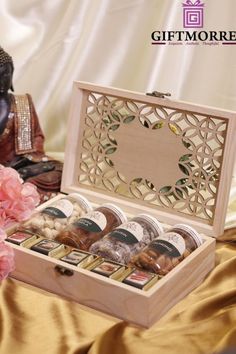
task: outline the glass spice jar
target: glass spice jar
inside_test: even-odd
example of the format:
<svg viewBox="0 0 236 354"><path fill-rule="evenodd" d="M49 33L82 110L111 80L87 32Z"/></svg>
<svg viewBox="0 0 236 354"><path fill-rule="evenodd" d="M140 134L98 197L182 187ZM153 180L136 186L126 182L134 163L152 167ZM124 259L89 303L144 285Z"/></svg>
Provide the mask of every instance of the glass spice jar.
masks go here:
<svg viewBox="0 0 236 354"><path fill-rule="evenodd" d="M132 256L137 253L141 251L144 247L163 232L163 228L156 218L145 214L140 214L133 218L129 221L121 225L116 228L111 232L100 240L96 242L90 247L89 251L98 255L104 258L120 263L127 264Z"/></svg>
<svg viewBox="0 0 236 354"><path fill-rule="evenodd" d="M148 271L161 275L165 275L177 265L192 252L198 247L202 244L202 239L200 235L191 227L187 225L183 224L177 224L163 234L152 241L139 253L132 258L129 264Z"/></svg>
<svg viewBox="0 0 236 354"><path fill-rule="evenodd" d="M56 240L67 245L83 250L88 251L91 245L95 242L101 239L104 235L108 233L116 227L127 221L127 219L125 215L121 209L113 204L108 203L96 208L92 211L79 218L75 222L64 229L62 231L56 238Z"/></svg>

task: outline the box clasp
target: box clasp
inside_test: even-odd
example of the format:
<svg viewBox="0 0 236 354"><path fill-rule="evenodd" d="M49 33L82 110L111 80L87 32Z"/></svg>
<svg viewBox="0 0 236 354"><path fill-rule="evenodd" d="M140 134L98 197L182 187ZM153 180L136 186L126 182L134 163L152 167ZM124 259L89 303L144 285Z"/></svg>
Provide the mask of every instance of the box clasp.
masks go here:
<svg viewBox="0 0 236 354"><path fill-rule="evenodd" d="M73 276L74 272L74 271L65 267L58 265L55 266L55 271L59 273L60 275L67 276Z"/></svg>
<svg viewBox="0 0 236 354"><path fill-rule="evenodd" d="M150 93L146 93L146 95L152 96L160 98L164 98L172 96L171 95L171 93L165 93L157 91L154 91Z"/></svg>

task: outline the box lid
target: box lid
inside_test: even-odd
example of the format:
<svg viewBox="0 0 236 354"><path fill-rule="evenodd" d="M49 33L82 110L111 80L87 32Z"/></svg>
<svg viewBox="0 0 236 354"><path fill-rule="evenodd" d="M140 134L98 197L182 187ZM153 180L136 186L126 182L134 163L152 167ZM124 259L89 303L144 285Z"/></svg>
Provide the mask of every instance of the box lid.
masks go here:
<svg viewBox="0 0 236 354"><path fill-rule="evenodd" d="M236 141L234 137L236 112L228 111L162 98L158 98L138 93L113 88L103 87L83 82L74 82L72 100L68 127L62 183L62 192L68 193L77 191L88 197L90 201L99 204L112 201L129 213L135 214L145 212L155 216L161 221L171 225L180 222L187 223L208 235L216 237L223 233L235 155Z"/></svg>

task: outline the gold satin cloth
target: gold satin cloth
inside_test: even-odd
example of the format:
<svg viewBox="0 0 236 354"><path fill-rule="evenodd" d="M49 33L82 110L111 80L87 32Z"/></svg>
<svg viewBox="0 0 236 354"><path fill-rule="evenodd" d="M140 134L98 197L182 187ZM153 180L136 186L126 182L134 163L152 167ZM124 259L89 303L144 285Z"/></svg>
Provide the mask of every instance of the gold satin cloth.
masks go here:
<svg viewBox="0 0 236 354"><path fill-rule="evenodd" d="M184 354L208 354L217 353L226 348L235 347L236 354L236 244L218 243L216 249L216 266L201 285L169 311L164 317L148 329L141 328L110 317L105 317L101 313L93 311L74 303L9 278L1 283L0 299L1 331L0 350L1 354L97 354Z"/></svg>

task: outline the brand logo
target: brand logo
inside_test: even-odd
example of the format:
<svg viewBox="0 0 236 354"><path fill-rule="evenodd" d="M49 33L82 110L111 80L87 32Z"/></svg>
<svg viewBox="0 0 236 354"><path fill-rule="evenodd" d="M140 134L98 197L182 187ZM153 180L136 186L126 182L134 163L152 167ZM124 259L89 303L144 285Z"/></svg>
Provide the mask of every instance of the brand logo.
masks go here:
<svg viewBox="0 0 236 354"><path fill-rule="evenodd" d="M182 3L183 17L183 28L186 30L156 30L151 33L152 44L161 45L209 45L213 46L226 45L236 45L236 30L219 30L221 31L213 30L207 31L203 29L203 27L205 20L204 16L205 4L199 0L186 0ZM194 30L190 30L193 28Z"/></svg>
<svg viewBox="0 0 236 354"><path fill-rule="evenodd" d="M199 0L195 0L197 1L193 2L190 0L186 0L186 2L182 4L183 8L183 27L186 28L202 28L203 26L203 17L204 13L203 10L204 4Z"/></svg>

